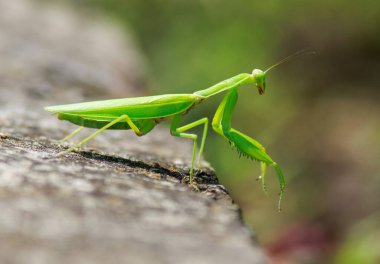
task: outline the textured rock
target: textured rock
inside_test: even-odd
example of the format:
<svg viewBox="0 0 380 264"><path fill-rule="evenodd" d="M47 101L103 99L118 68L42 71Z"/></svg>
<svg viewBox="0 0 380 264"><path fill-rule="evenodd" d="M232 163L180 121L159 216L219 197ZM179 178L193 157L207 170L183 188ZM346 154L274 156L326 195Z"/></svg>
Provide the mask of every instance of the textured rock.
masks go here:
<svg viewBox="0 0 380 264"><path fill-rule="evenodd" d="M186 184L191 146L184 140L170 137L168 129L157 128L147 136L139 138L127 131L108 131L100 135L81 151L57 158L54 154L68 147L68 142L63 145L51 138L60 138L76 127L60 121L42 110L47 105L140 94L139 88L143 76L142 65L135 47L115 27L102 22L85 19L62 7L40 6L39 2L0 0L0 95L0 263L265 263L265 258L261 250L255 243L250 233L242 224L237 206L233 204L225 188L219 184L212 170L208 169L196 172L201 192L194 192Z"/></svg>

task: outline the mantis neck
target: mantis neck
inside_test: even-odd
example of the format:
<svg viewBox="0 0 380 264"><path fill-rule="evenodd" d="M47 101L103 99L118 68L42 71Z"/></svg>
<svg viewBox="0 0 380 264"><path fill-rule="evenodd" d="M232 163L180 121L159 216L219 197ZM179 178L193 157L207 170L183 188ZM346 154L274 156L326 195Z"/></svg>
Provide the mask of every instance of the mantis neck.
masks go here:
<svg viewBox="0 0 380 264"><path fill-rule="evenodd" d="M225 80L210 87L206 89L194 92L193 94L207 98L214 95L231 89L236 88L242 85L247 84L254 82L254 80L250 74L246 73L241 73L243 74L240 74Z"/></svg>

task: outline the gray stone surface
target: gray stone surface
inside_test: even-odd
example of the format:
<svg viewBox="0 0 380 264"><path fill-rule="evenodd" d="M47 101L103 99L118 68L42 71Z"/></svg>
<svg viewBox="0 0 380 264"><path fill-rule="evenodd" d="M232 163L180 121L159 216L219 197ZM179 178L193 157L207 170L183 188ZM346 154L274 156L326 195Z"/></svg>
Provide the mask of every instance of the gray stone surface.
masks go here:
<svg viewBox="0 0 380 264"><path fill-rule="evenodd" d="M83 150L58 158L54 156L76 140L61 145L57 140L76 127L67 123L60 122L43 110L43 106L105 98L134 96L142 93L143 67L136 48L117 28L97 19L84 18L67 8L43 5L38 2L24 0L14 1L0 0L0 223L0 263L202 263L265 263L265 256L241 221L238 208L232 201L224 187L219 185L211 168L196 172L201 192L192 191L186 184L191 146L187 141L170 137L167 127L158 127L150 135L140 138L127 131L107 131L89 143Z"/></svg>

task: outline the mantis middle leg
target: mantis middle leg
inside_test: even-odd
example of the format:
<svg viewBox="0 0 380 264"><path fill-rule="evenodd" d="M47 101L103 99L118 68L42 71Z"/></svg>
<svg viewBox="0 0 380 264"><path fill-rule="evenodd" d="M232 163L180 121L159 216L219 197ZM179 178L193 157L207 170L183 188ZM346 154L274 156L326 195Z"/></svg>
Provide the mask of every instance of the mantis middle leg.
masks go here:
<svg viewBox="0 0 380 264"><path fill-rule="evenodd" d="M259 178L262 183L264 191L266 191L265 180L266 165L272 166L275 170L279 180L280 186L280 191L279 210L280 208L285 186L285 179L278 165L270 157L265 151L265 148L260 143L244 134L232 128L231 125L232 114L238 98L237 89L231 89L225 96L217 110L212 123L213 128L216 132L224 137L243 155L261 162L261 174Z"/></svg>
<svg viewBox="0 0 380 264"><path fill-rule="evenodd" d="M86 143L93 138L105 130L109 128L119 122L123 120L125 120L128 124L130 127L136 134L141 135L142 133L140 130L127 115L122 115L109 123L92 134L74 146L65 151L58 153L57 156L60 156L70 152L77 148ZM71 135L73 134L78 130L80 130L76 133L79 133L82 127L80 127L80 128L73 132Z"/></svg>
<svg viewBox="0 0 380 264"><path fill-rule="evenodd" d="M182 115L179 114L174 117L171 125L171 129L170 130L172 135L175 136L183 138L188 138L193 140L193 151L191 164L190 171L190 184L194 183L193 182L193 173L196 154L197 148L197 140L198 136L196 134L182 133L185 131L200 125L204 124L204 128L201 143L200 149L198 155L198 166L200 166L200 163L204 146L205 140L207 135L208 123L208 118L203 118L201 119L181 127L178 127Z"/></svg>

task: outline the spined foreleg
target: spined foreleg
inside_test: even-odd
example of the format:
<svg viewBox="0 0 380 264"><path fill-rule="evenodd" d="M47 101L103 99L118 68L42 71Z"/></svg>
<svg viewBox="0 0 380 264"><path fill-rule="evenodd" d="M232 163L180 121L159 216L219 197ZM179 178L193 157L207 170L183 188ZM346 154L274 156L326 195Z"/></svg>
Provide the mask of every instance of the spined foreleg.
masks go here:
<svg viewBox="0 0 380 264"><path fill-rule="evenodd" d="M237 101L238 96L236 89L232 89L226 95L217 110L212 123L213 129L219 134L226 138L230 142L233 147L235 147L240 154L247 157L261 162L261 172L260 179L262 183L264 191L266 191L265 180L266 165L272 166L275 170L280 184L280 189L279 210L280 208L285 186L285 179L278 165L270 157L265 151L265 148L260 143L246 135L236 130L231 127L231 121L232 113Z"/></svg>

